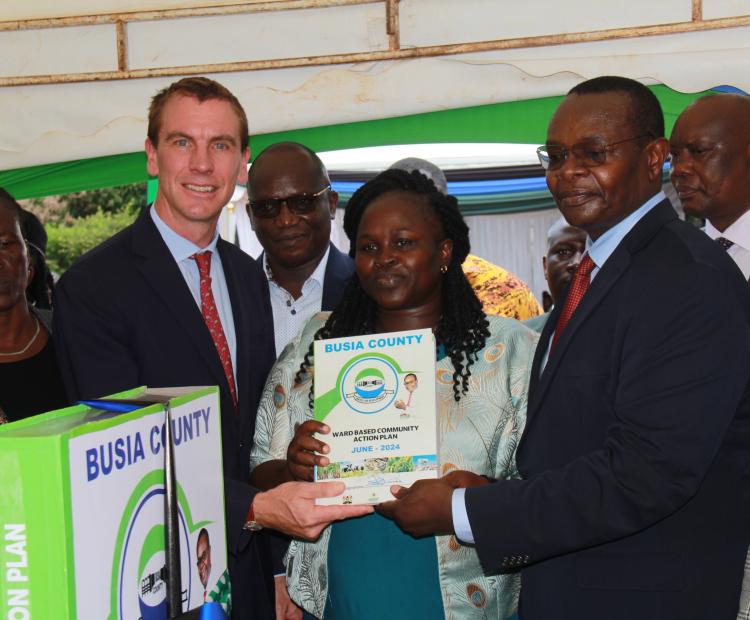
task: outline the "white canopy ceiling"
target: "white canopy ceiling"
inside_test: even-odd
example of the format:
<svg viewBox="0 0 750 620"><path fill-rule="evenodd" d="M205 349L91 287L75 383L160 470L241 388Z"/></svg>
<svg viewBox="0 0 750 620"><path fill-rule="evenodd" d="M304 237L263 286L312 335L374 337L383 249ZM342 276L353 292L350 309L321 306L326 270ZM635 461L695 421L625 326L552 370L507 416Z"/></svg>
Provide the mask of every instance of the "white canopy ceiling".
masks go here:
<svg viewBox="0 0 750 620"><path fill-rule="evenodd" d="M175 0L99 0L93 10L88 0L3 0L0 10L0 114L5 120L0 137L0 170L142 150L146 129L146 111L151 95L183 74L208 74L231 88L247 110L252 133L262 133L562 94L581 79L604 74L618 74L692 93L726 83L750 92L750 8L740 0L662 0L533 2L521 0L377 0L279 0L270 2L211 0L211 6Z"/></svg>

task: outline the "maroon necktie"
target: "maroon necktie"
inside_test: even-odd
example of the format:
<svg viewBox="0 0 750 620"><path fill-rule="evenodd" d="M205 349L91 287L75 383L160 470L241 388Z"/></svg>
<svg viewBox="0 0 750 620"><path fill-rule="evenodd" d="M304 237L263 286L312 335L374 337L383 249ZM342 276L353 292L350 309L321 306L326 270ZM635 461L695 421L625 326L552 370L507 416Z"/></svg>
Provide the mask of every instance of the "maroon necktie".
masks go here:
<svg viewBox="0 0 750 620"><path fill-rule="evenodd" d="M210 271L211 263L211 250L193 254L192 258L196 261L200 275L201 313L213 340L227 379L233 403L236 411L237 399L231 356L223 328L218 313L214 297L212 292Z"/></svg>
<svg viewBox="0 0 750 620"><path fill-rule="evenodd" d="M587 290L590 283L590 274L596 265L587 253L581 261L575 274L573 277L564 306L559 318L555 331L551 347L553 348L576 309Z"/></svg>

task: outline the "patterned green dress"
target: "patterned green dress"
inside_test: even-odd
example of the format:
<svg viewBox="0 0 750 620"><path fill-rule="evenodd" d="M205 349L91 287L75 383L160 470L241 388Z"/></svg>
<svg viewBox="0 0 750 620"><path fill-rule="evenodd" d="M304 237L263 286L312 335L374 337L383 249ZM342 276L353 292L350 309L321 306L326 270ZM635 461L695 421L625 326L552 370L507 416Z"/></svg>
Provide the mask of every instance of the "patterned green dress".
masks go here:
<svg viewBox="0 0 750 620"><path fill-rule="evenodd" d="M437 362L436 381L440 472L444 475L455 469L467 470L499 479L517 476L514 456L525 422L530 370L538 335L514 320L500 317L489 317L490 335L476 362L472 366L468 392L457 403L453 396L453 365L448 357ZM453 535L433 537L437 560L437 573L445 618L453 620L495 618L506 618L515 611L520 584L518 575L485 575L473 548L460 544ZM294 378L316 332L326 320L328 313L320 313L311 319L302 331L285 349L270 373L259 408L251 462L253 468L266 460L284 459L296 425L312 417L308 398L310 382L294 386ZM328 555L331 528L327 528L316 542L292 541L286 560L287 583L292 599L314 616L323 618L330 592L334 596L342 590L337 583L329 583L329 576L342 573L336 558ZM398 601L393 600L390 618L401 618ZM412 573L402 578L415 580L414 587L418 590L420 577ZM400 563L396 557L388 569L398 571ZM362 544L376 546L379 542L368 537Z"/></svg>

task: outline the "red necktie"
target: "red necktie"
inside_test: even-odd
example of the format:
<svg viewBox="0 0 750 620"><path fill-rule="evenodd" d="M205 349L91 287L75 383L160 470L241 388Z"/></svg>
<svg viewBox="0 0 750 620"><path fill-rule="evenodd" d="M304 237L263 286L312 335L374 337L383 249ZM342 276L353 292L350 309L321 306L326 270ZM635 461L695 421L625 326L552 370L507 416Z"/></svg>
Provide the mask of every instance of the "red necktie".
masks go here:
<svg viewBox="0 0 750 620"><path fill-rule="evenodd" d="M211 250L193 254L192 258L196 261L200 275L201 312L214 343L227 379L233 403L236 411L237 399L231 356L223 328L220 320L212 291L210 271L211 263Z"/></svg>
<svg viewBox="0 0 750 620"><path fill-rule="evenodd" d="M565 303L557 324L551 346L554 347L562 332L573 315L576 309L587 290L590 283L590 274L596 265L587 253L581 261L571 283Z"/></svg>

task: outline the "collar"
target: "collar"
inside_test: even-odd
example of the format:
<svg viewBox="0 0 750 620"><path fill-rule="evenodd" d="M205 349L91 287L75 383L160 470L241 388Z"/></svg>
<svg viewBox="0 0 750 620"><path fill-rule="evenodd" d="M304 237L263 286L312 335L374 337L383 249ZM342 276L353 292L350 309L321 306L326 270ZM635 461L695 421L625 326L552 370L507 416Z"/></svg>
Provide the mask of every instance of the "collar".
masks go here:
<svg viewBox="0 0 750 620"><path fill-rule="evenodd" d="M177 233L172 229L161 219L152 203L149 211L152 219L156 227L176 262L180 262L189 259L193 254L209 250L215 252L219 236L218 229L215 230L214 235L210 243L203 249Z"/></svg>
<svg viewBox="0 0 750 620"><path fill-rule="evenodd" d="M330 245L329 243L325 253L313 272L305 282L303 286L312 280L316 281L322 288L324 281L326 268L330 253ZM269 282L273 282L276 283L274 279L273 274L267 259L267 253L263 252L263 266L264 272Z"/></svg>
<svg viewBox="0 0 750 620"><path fill-rule="evenodd" d="M651 209L664 200L666 200L666 196L662 190L648 200L641 206L600 236L596 241L592 241L588 236L586 240L586 251L599 269L601 268L624 238L630 231Z"/></svg>
<svg viewBox="0 0 750 620"><path fill-rule="evenodd" d="M723 232L715 228L708 219L706 221L704 231L710 238L715 240L719 237L723 237L746 249L750 249L750 208Z"/></svg>

